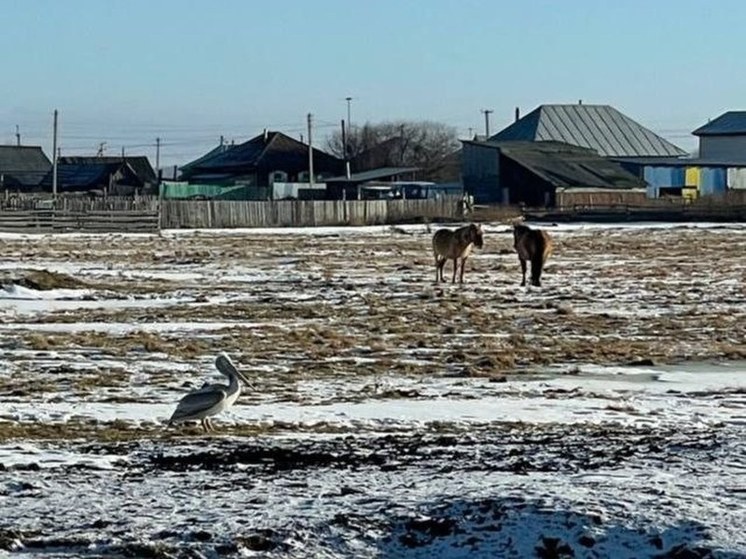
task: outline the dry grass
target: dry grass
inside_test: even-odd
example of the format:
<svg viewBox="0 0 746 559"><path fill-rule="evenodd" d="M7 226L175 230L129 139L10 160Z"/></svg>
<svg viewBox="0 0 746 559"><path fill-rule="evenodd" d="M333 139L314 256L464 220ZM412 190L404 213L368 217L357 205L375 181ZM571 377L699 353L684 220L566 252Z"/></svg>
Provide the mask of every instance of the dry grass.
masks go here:
<svg viewBox="0 0 746 559"><path fill-rule="evenodd" d="M743 304L746 273L746 236L681 228L655 231L633 230L555 234L556 247L540 290L518 288L519 268L508 234L486 234L485 248L468 261L465 286L432 283L433 269L429 254L430 234L385 233L373 236L239 235L234 236L190 235L176 239L149 237L121 240L104 237L75 242L62 238L7 240L9 260L49 259L118 271L122 276L113 281L111 274L84 276L79 281L95 288L115 283L119 293L135 297L147 292L168 295L178 292L184 302L156 308L84 309L43 313L29 319L29 323L80 322L143 324L142 330L121 334L90 332L46 333L29 329L11 333L20 349L115 358L126 364L155 355L179 363L198 363L220 351L228 351L243 367L274 371L257 379L259 391L292 400L293 382L299 379L331 379L387 375L424 376L441 375L474 376L502 379L504 375L535 371L552 364L624 364L649 361L660 364L688 360L746 358L746 308ZM64 389L83 394L105 387L120 390L108 396L122 402L129 377L126 370L53 376L73 379ZM145 330L148 323L210 322L225 322L227 326L218 330L154 333ZM0 375L0 393L22 398L32 390L19 375ZM138 278L136 272L188 272L173 279ZM40 390L60 391L60 386L43 382ZM147 381L164 385L168 375ZM69 280L52 273L58 286ZM257 274L257 279L240 279L241 274ZM232 299L213 301L226 293ZM184 279L202 273L202 279Z"/></svg>

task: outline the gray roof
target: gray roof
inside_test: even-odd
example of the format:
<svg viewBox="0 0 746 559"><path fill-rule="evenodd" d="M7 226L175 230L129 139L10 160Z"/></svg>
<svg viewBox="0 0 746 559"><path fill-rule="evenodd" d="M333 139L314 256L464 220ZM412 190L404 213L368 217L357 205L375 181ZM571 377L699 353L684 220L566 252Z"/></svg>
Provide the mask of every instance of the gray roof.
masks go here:
<svg viewBox="0 0 746 559"><path fill-rule="evenodd" d="M490 141L558 141L595 150L602 156L631 157L655 156L664 157L685 155L686 152L608 105L570 104L572 105L542 105L490 138Z"/></svg>
<svg viewBox="0 0 746 559"><path fill-rule="evenodd" d="M491 142L465 142L463 143L490 147L500 151L501 155L510 159L556 187L589 187L609 189L634 189L645 188L645 183L639 178L627 171L618 163L610 159L602 157L594 150L554 141L525 142L503 142L499 143Z"/></svg>
<svg viewBox="0 0 746 559"><path fill-rule="evenodd" d="M142 182L155 183L157 179L155 171L151 165L147 156L130 156L128 155L124 157L120 156L68 156L60 157L58 161L60 165L78 165L82 166L89 165L99 168L104 164L108 165L119 166L126 162L139 178Z"/></svg>
<svg viewBox="0 0 746 559"><path fill-rule="evenodd" d="M202 164L214 158L235 147L235 145L222 143L217 146L207 153L192 161L182 166L180 170L185 170L200 166Z"/></svg>
<svg viewBox="0 0 746 559"><path fill-rule="evenodd" d="M345 176L341 176L325 179L325 182L363 182L393 177L402 174L415 172L421 169L417 167L385 167L352 174L349 179Z"/></svg>
<svg viewBox="0 0 746 559"><path fill-rule="evenodd" d="M746 134L746 111L730 111L723 114L714 120L704 125L691 133L698 136L719 135L739 135Z"/></svg>
<svg viewBox="0 0 746 559"><path fill-rule="evenodd" d="M52 164L39 146L10 146L0 146L0 175L3 175L3 183L6 188L24 188L40 186L51 170Z"/></svg>

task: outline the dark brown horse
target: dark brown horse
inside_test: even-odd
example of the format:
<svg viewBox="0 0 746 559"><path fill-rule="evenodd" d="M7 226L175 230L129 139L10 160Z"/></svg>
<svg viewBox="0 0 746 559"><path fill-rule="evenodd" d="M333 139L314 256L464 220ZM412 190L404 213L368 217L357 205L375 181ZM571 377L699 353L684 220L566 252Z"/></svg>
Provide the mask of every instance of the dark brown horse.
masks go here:
<svg viewBox="0 0 746 559"><path fill-rule="evenodd" d="M553 242L550 236L545 230L533 229L525 225L516 223L514 225L514 247L518 255L520 261L522 272L522 281L521 286L526 286L527 261L531 261L531 284L535 286L541 286L540 280L543 268L553 249Z"/></svg>
<svg viewBox="0 0 746 559"><path fill-rule="evenodd" d="M436 270L436 282L444 281L443 270L447 260L453 260L453 272L452 283L455 283L456 275L460 264L460 283L463 283L465 261L469 256L474 246L478 248L483 248L483 234L480 224L471 224L455 230L441 229L434 234L432 241Z"/></svg>

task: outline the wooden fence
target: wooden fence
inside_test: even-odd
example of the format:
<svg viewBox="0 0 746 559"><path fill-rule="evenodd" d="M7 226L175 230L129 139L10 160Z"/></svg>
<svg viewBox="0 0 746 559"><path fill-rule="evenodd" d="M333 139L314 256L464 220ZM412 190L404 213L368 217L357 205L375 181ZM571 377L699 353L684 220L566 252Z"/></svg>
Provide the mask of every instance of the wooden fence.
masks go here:
<svg viewBox="0 0 746 559"><path fill-rule="evenodd" d="M719 196L708 196L692 200L679 197L668 197L651 199L634 195L627 196L611 194L607 196L602 193L581 193L577 196L563 198L563 203L552 209L531 209L524 212L527 218L545 221L603 221L607 222L628 221L700 221L737 222L746 221L746 190L733 190Z"/></svg>
<svg viewBox="0 0 746 559"><path fill-rule="evenodd" d="M212 228L318 226L391 224L415 221L449 221L463 218L458 197L445 197L437 199L327 201L306 201L292 200L270 201L201 201L163 200L161 207L161 226L166 229L177 228Z"/></svg>
<svg viewBox="0 0 746 559"><path fill-rule="evenodd" d="M0 231L7 232L38 233L65 232L127 232L150 233L159 231L159 206L157 197L112 197L96 198L76 196L60 196L56 200L48 195L7 195L0 199Z"/></svg>
<svg viewBox="0 0 746 559"><path fill-rule="evenodd" d="M0 231L38 233L76 231L89 232L155 232L161 229L194 228L235 228L389 224L419 221L445 221L463 219L458 196L422 200L314 201L222 201L160 200L156 197L102 197L60 196L55 200L49 195L7 195L0 198Z"/></svg>

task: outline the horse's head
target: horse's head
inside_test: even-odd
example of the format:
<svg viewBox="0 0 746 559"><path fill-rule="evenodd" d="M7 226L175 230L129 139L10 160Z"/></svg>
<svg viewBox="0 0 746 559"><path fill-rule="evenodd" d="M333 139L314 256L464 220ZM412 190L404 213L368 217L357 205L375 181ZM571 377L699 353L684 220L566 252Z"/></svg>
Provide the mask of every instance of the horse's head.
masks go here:
<svg viewBox="0 0 746 559"><path fill-rule="evenodd" d="M480 224L471 224L470 229L470 234L471 240L477 248L483 248L483 231Z"/></svg>

